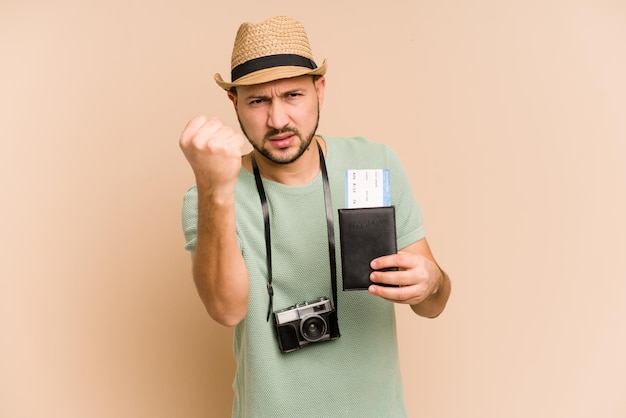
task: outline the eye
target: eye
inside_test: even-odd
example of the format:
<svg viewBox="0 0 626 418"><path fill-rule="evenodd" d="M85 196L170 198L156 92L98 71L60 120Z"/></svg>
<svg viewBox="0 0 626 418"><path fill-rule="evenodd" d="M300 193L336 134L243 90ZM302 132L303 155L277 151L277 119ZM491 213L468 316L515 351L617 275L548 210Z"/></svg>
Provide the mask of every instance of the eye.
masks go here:
<svg viewBox="0 0 626 418"><path fill-rule="evenodd" d="M256 99L252 99L247 103L250 105L259 105L267 101L267 100L262 98L258 98Z"/></svg>

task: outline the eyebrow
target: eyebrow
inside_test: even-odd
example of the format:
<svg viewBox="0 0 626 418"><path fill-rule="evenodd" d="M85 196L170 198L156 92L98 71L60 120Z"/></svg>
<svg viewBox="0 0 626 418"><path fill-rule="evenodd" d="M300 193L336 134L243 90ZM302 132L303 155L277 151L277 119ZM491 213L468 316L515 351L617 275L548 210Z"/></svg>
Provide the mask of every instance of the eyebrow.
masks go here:
<svg viewBox="0 0 626 418"><path fill-rule="evenodd" d="M302 93L304 89L302 88L296 88L285 91L278 96L279 97L283 97L296 93ZM271 99L271 96L250 94L245 97L246 100L256 99L260 99L267 100Z"/></svg>

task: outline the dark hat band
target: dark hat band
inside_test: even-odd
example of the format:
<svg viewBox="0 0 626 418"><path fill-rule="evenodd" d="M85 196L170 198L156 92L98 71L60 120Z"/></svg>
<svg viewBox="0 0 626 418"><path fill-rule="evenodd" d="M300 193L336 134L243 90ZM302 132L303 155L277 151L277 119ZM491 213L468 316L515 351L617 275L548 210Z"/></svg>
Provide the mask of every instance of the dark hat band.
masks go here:
<svg viewBox="0 0 626 418"><path fill-rule="evenodd" d="M313 60L299 55L291 54L276 54L252 59L237 66L231 70L231 79L233 82L246 75L260 70L274 67L287 66L294 66L305 67L313 70L317 68L317 66Z"/></svg>

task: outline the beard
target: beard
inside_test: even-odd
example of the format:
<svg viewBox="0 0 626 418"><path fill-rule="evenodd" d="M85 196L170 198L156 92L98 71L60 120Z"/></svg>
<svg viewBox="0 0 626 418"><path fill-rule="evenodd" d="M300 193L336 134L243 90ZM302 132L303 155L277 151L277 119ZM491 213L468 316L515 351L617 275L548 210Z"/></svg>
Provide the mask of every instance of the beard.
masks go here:
<svg viewBox="0 0 626 418"><path fill-rule="evenodd" d="M270 161L276 164L286 165L292 163L300 158L309 147L316 133L319 123L319 118L320 114L318 106L315 124L311 132L305 135L296 128L294 127L287 127L279 129L271 129L267 131L260 145L253 141L247 133L238 116L239 125L242 131L254 149ZM287 132L291 133L299 138L300 144L295 153L290 155L284 155L278 152L273 152L263 147L269 140L273 136Z"/></svg>

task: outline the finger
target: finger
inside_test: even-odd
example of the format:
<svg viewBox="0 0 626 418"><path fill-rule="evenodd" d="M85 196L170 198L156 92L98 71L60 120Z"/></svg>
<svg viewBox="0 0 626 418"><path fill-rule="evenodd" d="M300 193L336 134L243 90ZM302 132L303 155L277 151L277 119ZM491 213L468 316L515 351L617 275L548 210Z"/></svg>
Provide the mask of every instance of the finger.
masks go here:
<svg viewBox="0 0 626 418"><path fill-rule="evenodd" d="M212 117L206 119L202 125L198 127L195 131L190 131L192 135L192 141L197 145L195 146L201 147L206 144L207 139L212 137L221 130L224 129L224 126L219 118Z"/></svg>
<svg viewBox="0 0 626 418"><path fill-rule="evenodd" d="M368 292L373 295L380 297L391 302L397 303L410 304L418 303L419 299L416 295L413 286L399 287L388 287L373 285L368 287Z"/></svg>
<svg viewBox="0 0 626 418"><path fill-rule="evenodd" d="M370 274L370 279L373 283L378 284L382 284L396 286L407 286L411 285L416 284L409 270L399 270L397 271L375 271Z"/></svg>
<svg viewBox="0 0 626 418"><path fill-rule="evenodd" d="M244 145L244 140L242 135L231 128L223 125L219 130L212 134L207 146L214 150L220 150L229 155L234 153L238 156L241 156Z"/></svg>
<svg viewBox="0 0 626 418"><path fill-rule="evenodd" d="M400 253L379 257L371 261L370 265L372 269L379 270L387 268L396 267L403 269L409 269L415 267L417 263L416 255L410 253L404 252L398 252Z"/></svg>
<svg viewBox="0 0 626 418"><path fill-rule="evenodd" d="M426 299L430 294L428 291L427 287L420 284L397 287L390 287L378 286L374 284L368 288L369 292L372 294L396 303L413 304L419 303Z"/></svg>
<svg viewBox="0 0 626 418"><path fill-rule="evenodd" d="M190 121L188 128L183 133L181 137L180 144L183 149L187 147L192 146L197 149L201 149L205 147L208 139L224 126L223 125L220 119L215 117L207 118L200 116Z"/></svg>
<svg viewBox="0 0 626 418"><path fill-rule="evenodd" d="M181 134L180 141L182 143L188 141L199 128L206 123L207 119L204 115L198 115L191 119L187 124L183 130Z"/></svg>
<svg viewBox="0 0 626 418"><path fill-rule="evenodd" d="M220 126L219 130L216 136L219 135L220 139L222 139L229 142L233 142L237 148L244 148L246 141L243 135L238 131L228 126L220 124L222 123L219 120Z"/></svg>
<svg viewBox="0 0 626 418"><path fill-rule="evenodd" d="M238 143L237 144L241 154L246 144L246 141L243 135L239 134L237 134L237 139Z"/></svg>

